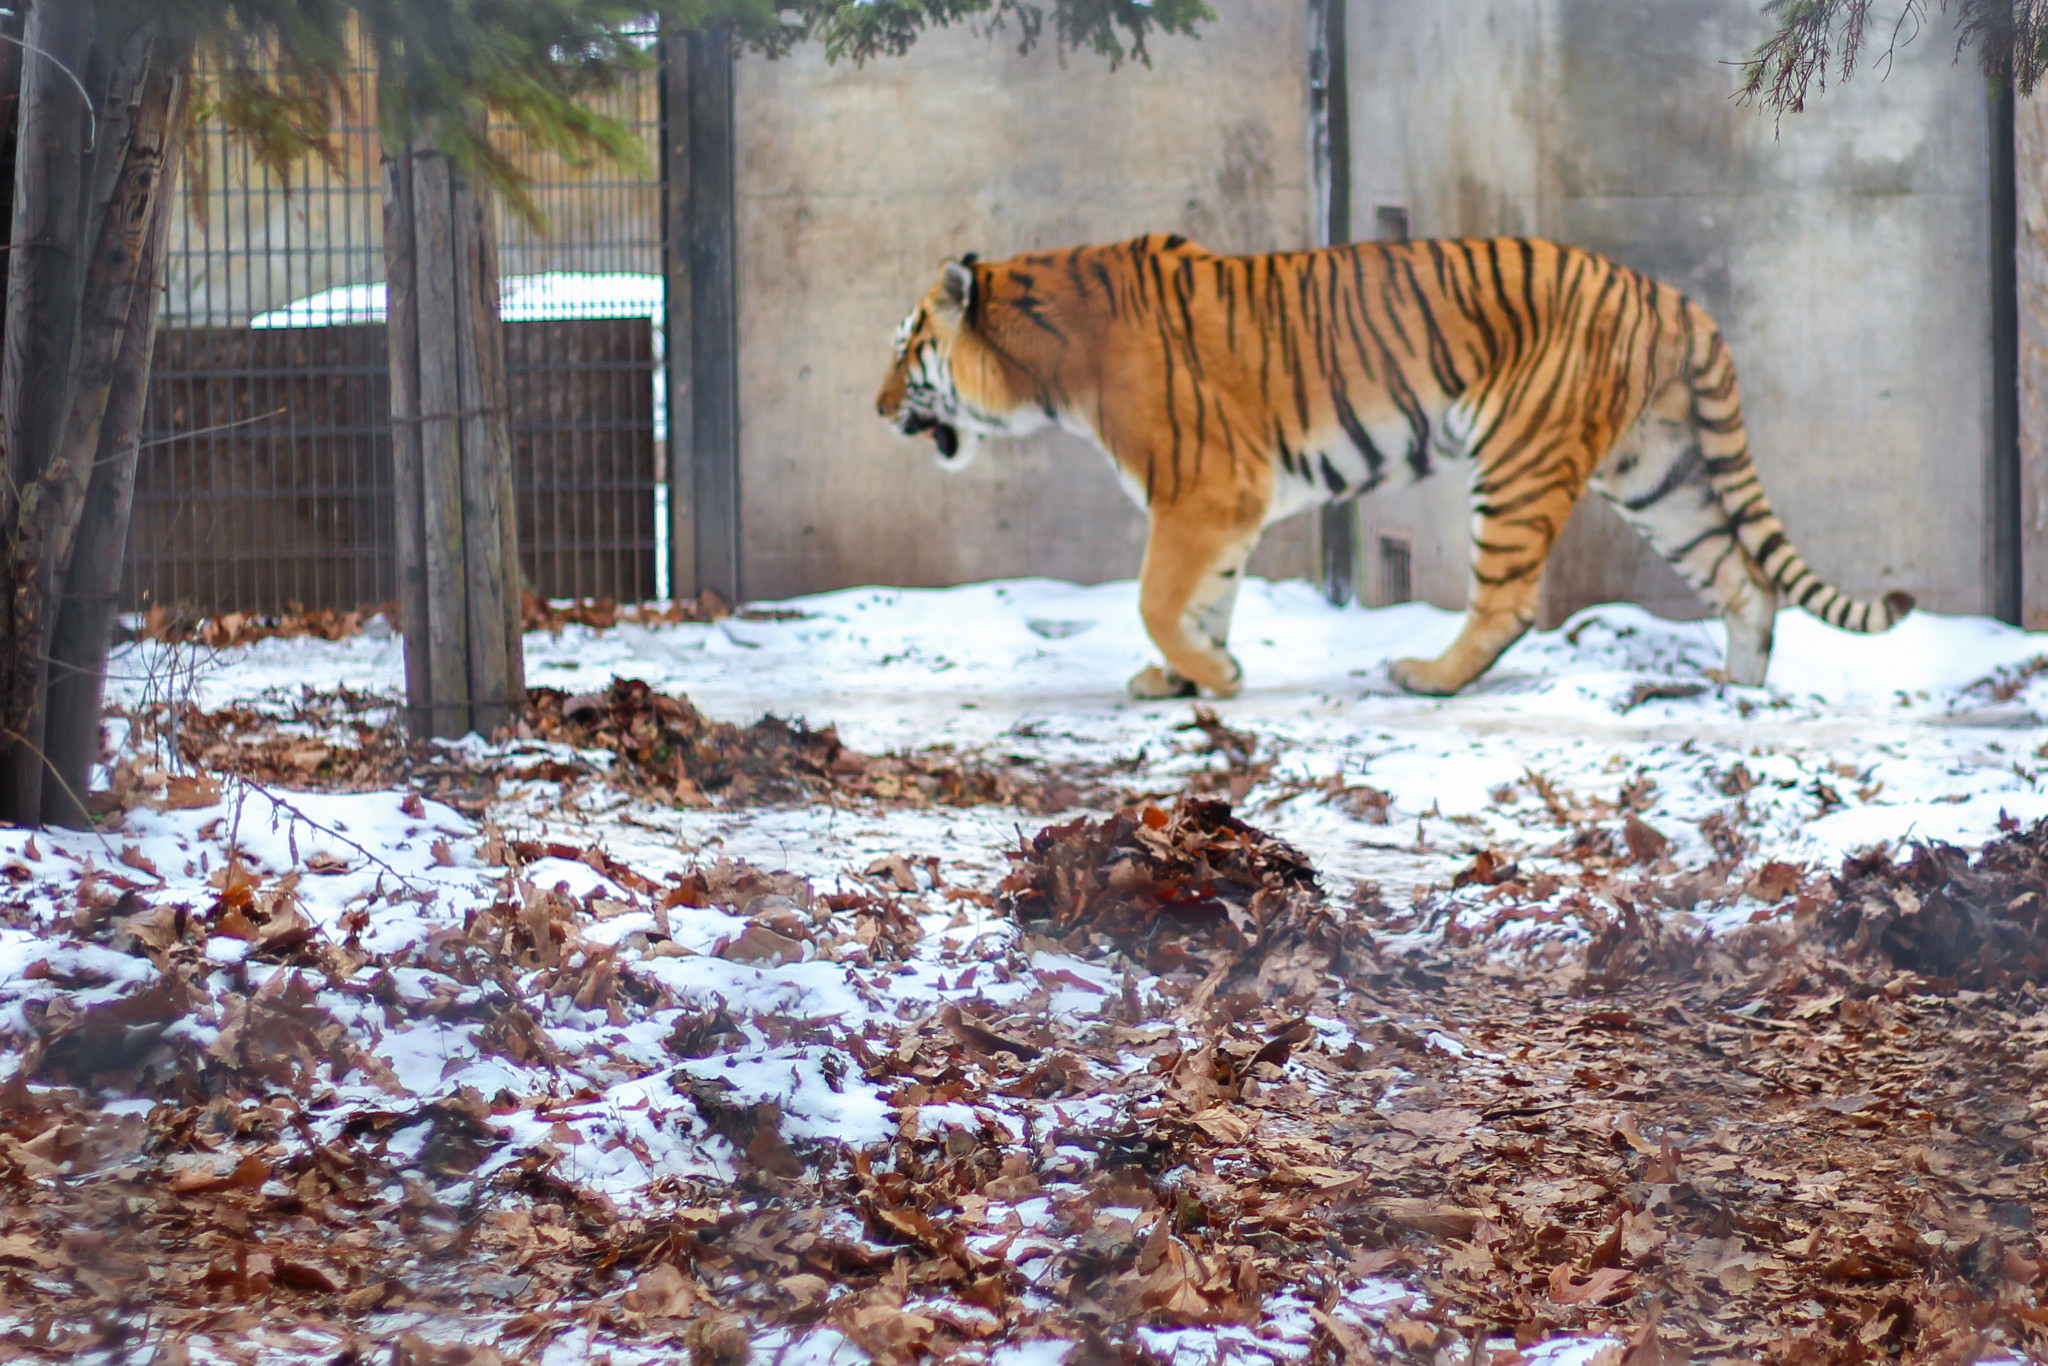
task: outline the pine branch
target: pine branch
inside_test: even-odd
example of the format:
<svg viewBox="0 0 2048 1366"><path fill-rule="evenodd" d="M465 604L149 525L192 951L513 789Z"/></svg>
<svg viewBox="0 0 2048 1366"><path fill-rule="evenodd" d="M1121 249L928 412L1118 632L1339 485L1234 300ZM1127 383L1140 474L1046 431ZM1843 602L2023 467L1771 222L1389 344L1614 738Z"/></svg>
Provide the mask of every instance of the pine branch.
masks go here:
<svg viewBox="0 0 2048 1366"><path fill-rule="evenodd" d="M1015 34L1026 51L1049 34L1060 49L1095 51L1114 67L1129 59L1149 63L1149 37L1191 34L1214 14L1207 0L102 0L112 23L152 27L192 42L215 77L215 92L194 119L212 119L244 136L257 159L275 173L310 155L341 164L332 135L349 109L350 77L366 54L378 71L376 120L388 142L408 146L424 131L471 177L499 193L516 213L544 227L521 170L478 131L493 121L512 125L534 143L574 160L603 160L638 168L646 156L638 140L619 120L593 111L591 98L652 63L651 35L724 28L746 49L772 56L816 40L831 59L860 61L907 52L925 30L973 20ZM202 185L206 169L194 162L190 171Z"/></svg>
<svg viewBox="0 0 2048 1366"><path fill-rule="evenodd" d="M1826 91L1832 68L1836 83L1846 81L1863 61L1873 20L1873 0L1768 0L1762 12L1779 27L1748 59L1738 97L1782 113L1802 111L1810 94ZM2022 96L2032 93L2048 63L2048 0L1934 0L1941 14L1954 16L1957 58L1974 49L1981 72L1996 87L2012 86ZM1887 68L1900 47L1913 40L1931 21L1928 0L1905 0L1883 49L1869 64Z"/></svg>

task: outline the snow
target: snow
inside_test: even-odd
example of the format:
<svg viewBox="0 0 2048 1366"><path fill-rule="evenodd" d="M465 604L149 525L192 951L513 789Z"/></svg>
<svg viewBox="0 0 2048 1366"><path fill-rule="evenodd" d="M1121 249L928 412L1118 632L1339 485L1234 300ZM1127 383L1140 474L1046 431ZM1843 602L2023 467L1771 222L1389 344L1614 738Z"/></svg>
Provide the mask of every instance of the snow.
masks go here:
<svg viewBox="0 0 2048 1366"><path fill-rule="evenodd" d="M1986 679L2044 654L2048 641L1984 619L1917 613L1885 636L1850 636L1792 610L1782 614L1768 687L1748 690L1711 682L1722 648L1718 623L1670 623L1627 605L1588 609L1557 631L1530 634L1463 695L1443 700L1401 695L1385 677L1388 659L1435 650L1456 632L1457 615L1426 606L1333 609L1306 583L1246 583L1232 642L1247 671L1245 692L1213 706L1227 725L1269 738L1285 775L1367 783L1392 795L1387 826L1371 827L1301 797L1259 814L1271 829L1305 848L1336 885L1367 877L1397 896L1439 880L1465 848L1516 836L1537 803L1529 791L1503 804L1493 794L1535 771L1565 790L1609 795L1637 774L1657 783L1643 817L1676 841L1679 863L1703 861L1709 851L1695 823L1728 801L1716 786L1739 761L1758 781L1748 800L1765 856L1810 862L1909 834L1969 841L1995 833L2000 811L2024 821L2048 814L2048 798L2034 776L2047 677L2034 678L1995 704ZM1130 702L1121 682L1150 659L1129 582L1088 587L1023 579L944 590L857 589L777 603L803 619L567 630L528 641L529 681L576 693L627 675L688 696L710 715L745 722L768 710L836 724L845 742L870 751L944 743L1058 761L1186 752L1187 702ZM1013 834L1011 820L986 812L911 812L870 836L868 818L830 809L660 814L657 818L688 851L728 853L819 875L894 844L948 843L985 863ZM295 694L301 685L392 692L402 664L398 642L361 637L343 642L263 640L198 680L200 705ZM1630 701L1640 685L1698 684L1699 696ZM1816 782L1842 798L1840 808L1821 809ZM148 675L139 658L117 672Z"/></svg>
<svg viewBox="0 0 2048 1366"><path fill-rule="evenodd" d="M649 317L659 329L664 317L663 281L657 274L546 272L500 278L500 318L507 322L623 317ZM250 328L264 329L382 323L386 317L386 285L382 282L342 286L322 291L250 318Z"/></svg>
<svg viewBox="0 0 2048 1366"><path fill-rule="evenodd" d="M1533 1345L1524 1354L1525 1366L1588 1366L1605 1352L1617 1352L1625 1346L1617 1340L1605 1337L1585 1337L1581 1338L1558 1338Z"/></svg>
<svg viewBox="0 0 2048 1366"><path fill-rule="evenodd" d="M1458 615L1423 605L1334 609L1308 584L1246 582L1232 640L1247 675L1240 697L1206 704L1275 763L1241 803L1247 819L1302 848L1338 897L1369 880L1392 907L1437 897L1478 850L1496 845L1540 868L1559 835L1547 802L1612 801L1626 785L1683 868L1715 858L1707 821L1741 803L1751 868L1770 860L1824 864L1867 846L1918 837L1981 842L2007 821L2048 817L2041 711L2048 708L2048 639L1978 618L1917 614L1883 637L1848 636L1794 611L1782 614L1767 687L1719 684L1720 626L1663 621L1633 606L1600 606L1523 640L1466 693L1447 699L1413 698L1390 685L1388 660L1438 651L1457 632ZM629 1205L654 1174L730 1176L733 1155L673 1085L680 1075L728 1084L737 1103L778 1105L789 1140L877 1148L897 1135L897 1114L877 1088L826 1061L827 1048L765 1035L755 1021L901 1024L955 998L976 944L1009 943L1015 928L971 904L932 909L918 957L889 969L824 958L750 965L716 956L749 922L717 909L666 908L672 953L642 951L657 918L648 898L584 862L544 857L525 869L525 883L593 908L563 950L571 971L612 950L670 1003L619 1018L551 996L547 1032L569 1054L562 1086L478 1049L476 1027L431 1012L455 984L423 965L390 974L399 1012L326 988L320 1003L360 1030L412 1098L514 1095L523 1107L492 1118L508 1135L475 1179L545 1143L563 1150L562 1174ZM791 619L566 630L527 638L528 682L577 693L630 676L740 724L768 711L836 725L845 743L868 752L942 744L1056 764L1139 756L1144 787L1158 792L1210 767L1189 702L1129 701L1123 679L1152 660L1129 581L1093 586L1020 579L936 590L860 588L777 603ZM15 870L17 908L0 928L0 1069L23 1047L30 1003L66 992L80 1006L128 992L153 975L147 958L50 936L70 919L81 874L117 872L158 902L202 903L232 856L269 883L323 852L340 871L299 878L291 894L320 933L338 942L357 916L364 950L402 957L520 890L483 856L491 831L450 807L397 792L284 794L229 780L213 807L134 811L108 835L0 831L0 870ZM998 808L668 810L605 792L534 781L490 811L502 836L595 846L654 880L724 857L799 873L829 891L885 855L938 856L947 884L992 889L1019 837L1045 821ZM109 700L139 708L182 659L198 706L252 705L286 716L305 690L351 689L395 699L403 683L400 642L371 632L341 642L280 638L210 654L144 640L116 652ZM1278 1293L1261 1328L1145 1329L1144 1342L1164 1360L1302 1359L1313 1333L1306 1300ZM1058 1015L1095 1019L1125 986L1099 964L1040 948L1029 960ZM715 1058L676 1060L662 1042L683 1011L729 1010L746 1039ZM259 993L285 970L251 960L247 942L217 934L204 946L217 990ZM852 1344L825 1330L762 1338L784 1362L857 1360ZM927 1104L920 1130L1022 1128L985 1106ZM1383 823L1321 798L1330 779L1387 793ZM1006 1342L989 1359L1007 1366L1055 1366L1071 1343ZM1414 1289L1378 1280L1354 1290L1344 1309L1362 1322ZM293 326L374 303L341 290L286 310ZM1560 1366L1589 1361L1604 1341L1556 1340L1526 1358ZM343 1104L399 1104L359 1070L335 1087ZM434 1131L419 1121L393 1129L386 1153L414 1160ZM1774 911L1740 897L1700 913L1716 929ZM1045 1199L1014 1207L1024 1225L1058 1237ZM1469 1046L1447 1028L1427 1033L1429 1046L1462 1060ZM981 981L972 993L997 1004L1028 986ZM181 1025L205 1043L222 1022L205 1013ZM1086 1104L1062 1104L1063 1127L1098 1121ZM1459 924L1477 924L1487 908L1463 901ZM474 756L495 751L474 738L452 749Z"/></svg>
<svg viewBox="0 0 2048 1366"><path fill-rule="evenodd" d="M1986 679L2048 650L2042 639L1987 620L1916 613L1887 636L1850 636L1791 610L1781 616L1769 687L1749 690L1711 682L1723 643L1718 623L1671 623L1629 606L1590 608L1556 631L1531 634L1462 696L1429 700L1398 693L1385 676L1391 657L1436 650L1456 632L1457 615L1426 606L1332 609L1308 584L1247 582L1232 642L1247 672L1245 692L1213 706L1227 725L1270 738L1283 774L1368 783L1392 795L1388 825L1374 829L1302 797L1260 813L1263 824L1304 847L1335 884L1368 877L1397 895L1438 880L1467 847L1515 838L1535 803L1530 793L1503 804L1493 794L1536 771L1566 790L1607 795L1639 773L1658 787L1643 817L1675 840L1680 864L1707 857L1696 822L1728 801L1714 786L1739 761L1758 779L1749 807L1763 829L1760 856L1816 861L1912 833L1970 841L1994 834L2001 810L2022 821L2048 814L2048 796L2035 780L2037 715L2048 680L2033 679L1985 723ZM767 710L835 723L847 743L868 750L946 743L1059 760L1184 752L1189 703L1127 701L1122 680L1150 660L1130 582L1087 587L1025 579L942 590L857 589L779 603L803 619L593 631L579 626L529 644L529 678L571 691L600 688L618 674L687 694L710 715L747 721ZM814 872L806 851L868 848L841 812L678 815L673 826L682 840L756 858L788 854ZM964 812L931 817L968 850L1001 843L1008 826ZM307 643L278 641L275 661L252 658L254 669L305 676ZM1698 696L1630 701L1639 685L1698 684ZM1823 812L1812 788L1819 781L1842 799L1842 808ZM341 654L341 667L363 681L370 659ZM898 841L928 834L891 821Z"/></svg>

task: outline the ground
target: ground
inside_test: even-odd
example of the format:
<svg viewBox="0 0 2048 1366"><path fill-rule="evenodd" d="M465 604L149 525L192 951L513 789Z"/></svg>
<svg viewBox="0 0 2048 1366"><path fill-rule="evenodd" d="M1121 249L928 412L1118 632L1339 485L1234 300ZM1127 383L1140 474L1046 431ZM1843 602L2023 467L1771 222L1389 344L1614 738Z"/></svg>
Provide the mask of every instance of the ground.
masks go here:
<svg viewBox="0 0 2048 1366"><path fill-rule="evenodd" d="M2031 1359L2044 1354L2036 1109L2048 1038L2029 945L1942 953L1921 930L1990 904L2001 927L2038 916L2041 723L2045 641L1984 620L1917 614L1885 637L1852 637L1788 612L1767 688L1717 683L1720 629L1606 606L1524 641L1463 696L1425 701L1392 689L1385 661L1442 648L1457 618L1425 606L1332 609L1303 584L1247 584L1233 638L1248 687L1227 703L1129 703L1121 681L1147 660L1132 588L1022 581L938 591L850 590L698 622L689 613L543 612L526 648L536 707L519 734L407 754L390 736L401 655L386 621L322 618L275 637L230 621L194 641L147 635L118 651L102 832L0 832L0 1355L244 1361L324 1358L769 1361L1429 1361ZM2005 861L1904 863L1907 850L2005 838Z"/></svg>

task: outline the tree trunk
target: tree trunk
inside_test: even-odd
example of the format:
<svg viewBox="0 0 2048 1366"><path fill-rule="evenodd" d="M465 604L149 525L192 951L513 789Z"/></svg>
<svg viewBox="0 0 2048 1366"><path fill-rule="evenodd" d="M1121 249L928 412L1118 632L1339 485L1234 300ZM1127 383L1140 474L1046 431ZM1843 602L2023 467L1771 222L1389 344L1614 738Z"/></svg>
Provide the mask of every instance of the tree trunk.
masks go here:
<svg viewBox="0 0 2048 1366"><path fill-rule="evenodd" d="M167 48L156 55L144 84L122 174L87 291L88 356L65 457L89 473L68 556L51 639L45 746L49 762L43 802L46 820L82 827L89 819L84 800L98 747L106 668L119 597L164 264L165 242L190 89L190 52Z"/></svg>
<svg viewBox="0 0 2048 1366"><path fill-rule="evenodd" d="M69 415L85 270L81 244L93 240L86 221L90 174L87 146L92 116L66 71L89 78L96 16L91 0L35 5L28 15L23 70L4 345L0 360L0 451L4 451L5 480L0 480L0 535L7 537L7 578L0 595L0 818L31 825L41 821L43 722L42 697L47 633L41 620L22 617L23 567L14 542L19 521L39 500L40 477L59 445Z"/></svg>
<svg viewBox="0 0 2048 1366"><path fill-rule="evenodd" d="M385 242L392 387L399 574L410 727L418 737L491 733L524 706L519 578L495 242L488 201L466 184L447 156L426 141L386 153Z"/></svg>
<svg viewBox="0 0 2048 1366"><path fill-rule="evenodd" d="M30 825L52 816L74 823L85 820L84 787L97 746L98 709L118 578L161 265L161 235L169 174L180 127L188 58L143 27L99 34L90 0L33 7L26 34L0 392L0 431L7 475L0 497L7 574L0 612L0 718L7 742L0 752L0 819ZM83 536L87 563L74 584L68 575ZM54 658L60 708L53 732L50 705ZM89 109L71 80L75 74L92 95Z"/></svg>

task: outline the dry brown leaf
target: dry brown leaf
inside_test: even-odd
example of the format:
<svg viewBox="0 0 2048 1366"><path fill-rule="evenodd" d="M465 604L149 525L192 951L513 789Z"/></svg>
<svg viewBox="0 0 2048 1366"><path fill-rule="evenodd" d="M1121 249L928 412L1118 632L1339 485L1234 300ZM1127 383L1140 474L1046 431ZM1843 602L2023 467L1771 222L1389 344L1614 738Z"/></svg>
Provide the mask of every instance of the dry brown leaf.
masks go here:
<svg viewBox="0 0 2048 1366"><path fill-rule="evenodd" d="M316 1262L291 1258L283 1258L276 1261L273 1276L279 1284L317 1293L334 1293L346 1285L346 1278Z"/></svg>
<svg viewBox="0 0 2048 1366"><path fill-rule="evenodd" d="M1615 1302L1632 1293L1634 1274L1618 1267L1605 1267L1594 1270L1584 1282L1575 1280L1570 1265L1559 1265L1548 1279L1548 1295L1554 1303L1565 1306L1584 1304L1602 1304Z"/></svg>
<svg viewBox="0 0 2048 1366"><path fill-rule="evenodd" d="M1218 1143L1227 1146L1241 1144L1257 1125L1257 1117L1233 1109L1226 1105L1217 1103L1189 1117L1187 1122Z"/></svg>
<svg viewBox="0 0 2048 1366"><path fill-rule="evenodd" d="M165 795L160 804L163 809L170 810L202 809L218 804L221 798L221 787L218 781L205 775L174 775L167 780Z"/></svg>
<svg viewBox="0 0 2048 1366"><path fill-rule="evenodd" d="M775 965L804 961L806 949L805 943L780 935L759 922L749 924L742 934L719 945L715 956L731 961Z"/></svg>
<svg viewBox="0 0 2048 1366"><path fill-rule="evenodd" d="M244 1157L228 1172L209 1171L203 1168L189 1168L180 1172L165 1183L166 1189L175 1194L204 1194L241 1189L251 1189L262 1185L270 1177L270 1166L259 1156L252 1153Z"/></svg>
<svg viewBox="0 0 2048 1366"><path fill-rule="evenodd" d="M629 1310L646 1317L688 1317L701 1298L694 1280L673 1263L663 1262L643 1270L623 1298Z"/></svg>
<svg viewBox="0 0 2048 1366"><path fill-rule="evenodd" d="M1464 1240L1470 1238L1485 1216L1481 1211L1420 1199L1390 1198L1376 1202L1377 1206L1396 1223L1404 1227L1446 1240Z"/></svg>
<svg viewBox="0 0 2048 1366"><path fill-rule="evenodd" d="M0 1263L10 1263L31 1265L49 1269L53 1269L63 1264L61 1258L44 1250L30 1237L24 1234L0 1234Z"/></svg>

